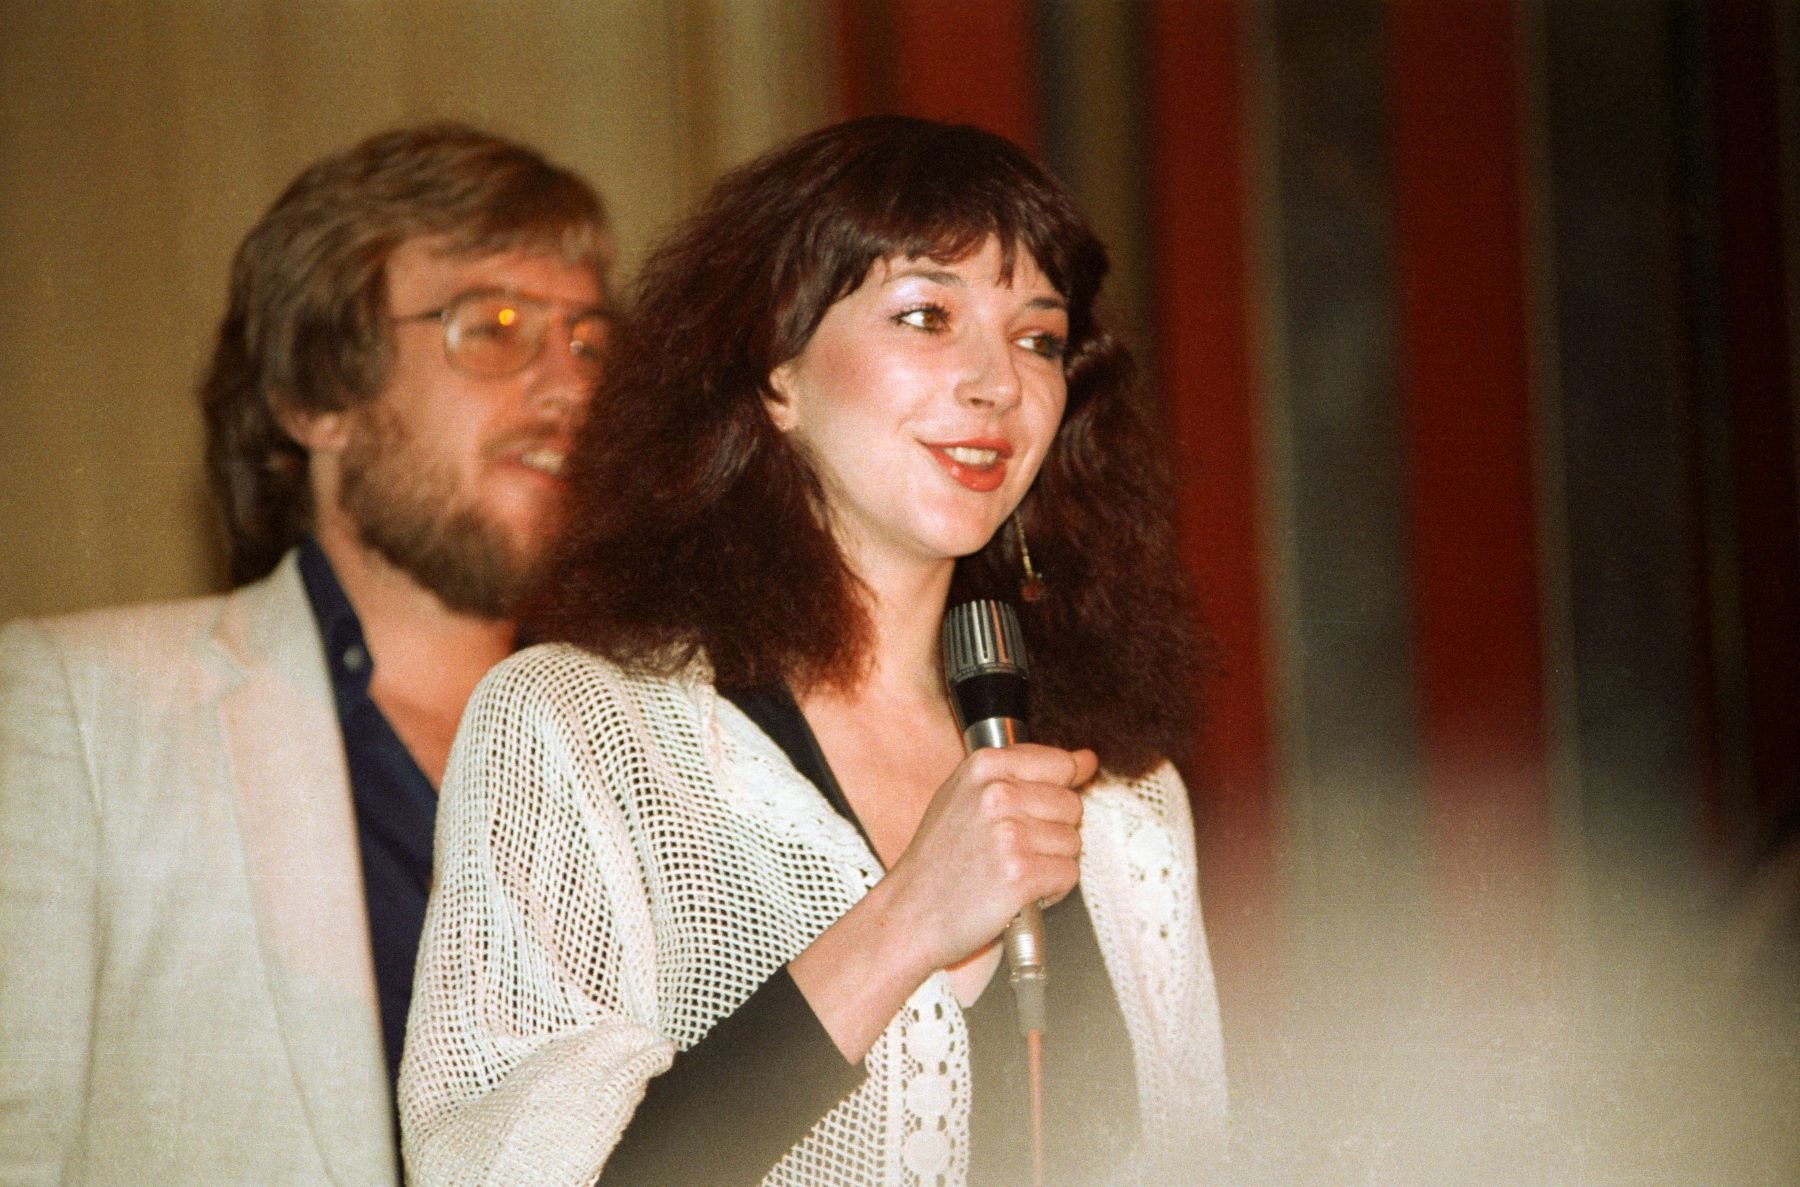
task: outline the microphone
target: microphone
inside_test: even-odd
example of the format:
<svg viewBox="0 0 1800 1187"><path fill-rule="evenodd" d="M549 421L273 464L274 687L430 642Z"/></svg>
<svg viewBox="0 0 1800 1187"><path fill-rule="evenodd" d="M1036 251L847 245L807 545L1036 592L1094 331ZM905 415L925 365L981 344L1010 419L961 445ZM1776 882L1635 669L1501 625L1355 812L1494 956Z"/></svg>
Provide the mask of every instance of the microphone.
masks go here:
<svg viewBox="0 0 1800 1187"><path fill-rule="evenodd" d="M945 616L941 635L944 673L952 706L968 750L1005 747L1028 741L1028 672L1021 630L1012 606L997 600L975 600L952 607ZM1046 968L1044 958L1043 920L1038 903L1026 904L1005 930L1005 949L1017 1004L1020 1034L1028 1036L1044 1032Z"/></svg>

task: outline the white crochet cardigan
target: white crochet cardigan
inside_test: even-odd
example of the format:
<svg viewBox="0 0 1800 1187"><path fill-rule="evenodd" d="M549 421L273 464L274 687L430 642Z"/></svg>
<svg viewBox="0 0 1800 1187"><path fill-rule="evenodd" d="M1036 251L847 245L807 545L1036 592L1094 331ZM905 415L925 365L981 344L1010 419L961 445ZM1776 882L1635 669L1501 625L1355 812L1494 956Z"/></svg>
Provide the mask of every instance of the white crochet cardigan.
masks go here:
<svg viewBox="0 0 1800 1187"><path fill-rule="evenodd" d="M570 645L546 645L519 653L490 672L469 703L444 784L436 840L436 885L425 927L400 1088L406 1161L415 1184L587 1184L595 1181L648 1083L865 893L883 872L854 826L836 813L768 738L702 677L679 681L635 677ZM1139 1167L1121 1169L1121 1181L1192 1182L1196 1161L1216 1159L1224 1140L1225 1087L1217 1004L1200 918L1186 792L1171 767L1130 783L1099 781L1087 794L1081 874L1084 895L1133 1046L1144 1140ZM968 1032L943 974L920 986L865 1058L866 1081L831 1112L767 1175L768 1184L963 1184L968 1162Z"/></svg>

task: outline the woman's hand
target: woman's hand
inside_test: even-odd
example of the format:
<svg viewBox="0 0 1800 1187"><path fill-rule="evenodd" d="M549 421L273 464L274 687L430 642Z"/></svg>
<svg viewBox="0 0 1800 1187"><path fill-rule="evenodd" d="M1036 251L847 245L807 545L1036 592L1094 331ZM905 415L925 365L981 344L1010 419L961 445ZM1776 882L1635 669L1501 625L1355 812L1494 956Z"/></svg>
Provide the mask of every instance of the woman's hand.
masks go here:
<svg viewBox="0 0 1800 1187"><path fill-rule="evenodd" d="M1043 745L1023 744L1004 749L980 749L968 755L934 796L911 841L887 876L893 898L889 909L899 913L926 952L922 957L933 969L953 965L993 941L1024 905L1035 901L1052 902L1066 895L1077 881L1083 804L1077 790L1093 777L1098 761L1091 750L1068 751Z"/></svg>
<svg viewBox="0 0 1800 1187"><path fill-rule="evenodd" d="M933 796L911 840L886 877L789 964L789 972L846 1058L857 1063L911 994L931 973L961 960L993 941L1027 902L1062 898L1077 882L1082 802L1077 790L1093 777L1098 763L1093 752L1024 744L1004 749L982 749L969 754Z"/></svg>

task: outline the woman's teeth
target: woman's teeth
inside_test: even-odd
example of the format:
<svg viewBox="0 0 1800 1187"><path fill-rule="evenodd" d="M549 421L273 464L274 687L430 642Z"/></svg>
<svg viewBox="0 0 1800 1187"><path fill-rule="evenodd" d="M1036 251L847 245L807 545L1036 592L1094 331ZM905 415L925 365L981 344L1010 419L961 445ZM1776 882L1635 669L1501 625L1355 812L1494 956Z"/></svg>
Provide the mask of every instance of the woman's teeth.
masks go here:
<svg viewBox="0 0 1800 1187"><path fill-rule="evenodd" d="M956 446L944 447L944 453L952 460L962 465L979 468L993 465L998 459L998 450Z"/></svg>

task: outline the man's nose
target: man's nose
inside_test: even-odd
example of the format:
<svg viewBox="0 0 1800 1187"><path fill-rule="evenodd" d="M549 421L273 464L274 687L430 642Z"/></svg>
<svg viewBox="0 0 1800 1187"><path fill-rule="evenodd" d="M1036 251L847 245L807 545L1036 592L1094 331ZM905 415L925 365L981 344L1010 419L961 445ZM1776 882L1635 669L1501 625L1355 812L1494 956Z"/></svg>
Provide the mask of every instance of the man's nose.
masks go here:
<svg viewBox="0 0 1800 1187"><path fill-rule="evenodd" d="M591 400L600 378L600 366L597 356L582 353L582 345L576 344L568 324L559 322L546 328L546 341L535 363L531 391L531 403L534 409L549 415L573 418L583 413Z"/></svg>

